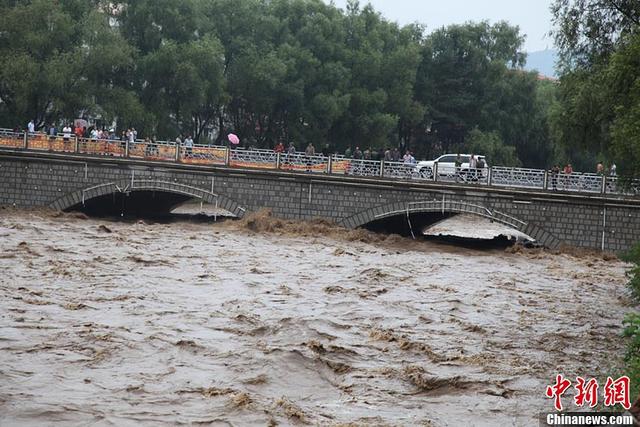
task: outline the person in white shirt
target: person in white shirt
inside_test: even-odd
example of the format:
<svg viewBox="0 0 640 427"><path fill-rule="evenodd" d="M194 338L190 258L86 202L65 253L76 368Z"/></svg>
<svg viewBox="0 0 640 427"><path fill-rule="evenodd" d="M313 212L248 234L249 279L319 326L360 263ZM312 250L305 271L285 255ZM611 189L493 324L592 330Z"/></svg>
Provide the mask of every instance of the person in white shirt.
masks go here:
<svg viewBox="0 0 640 427"><path fill-rule="evenodd" d="M33 120L30 120L27 126L29 134L30 133L35 133L35 125Z"/></svg>
<svg viewBox="0 0 640 427"><path fill-rule="evenodd" d="M192 149L194 144L194 142L190 134L184 139L185 153L187 158L191 157L192 153Z"/></svg>
<svg viewBox="0 0 640 427"><path fill-rule="evenodd" d="M416 161L414 157L412 156L411 152L407 150L405 155L403 157L403 162L406 164L411 165L416 163Z"/></svg>
<svg viewBox="0 0 640 427"><path fill-rule="evenodd" d="M69 125L65 125L63 129L63 137L65 142L68 141L71 137L72 130L70 126Z"/></svg>
<svg viewBox="0 0 640 427"><path fill-rule="evenodd" d="M471 178L473 181L477 180L477 160L474 154L471 154L469 164L469 168L471 176Z"/></svg>

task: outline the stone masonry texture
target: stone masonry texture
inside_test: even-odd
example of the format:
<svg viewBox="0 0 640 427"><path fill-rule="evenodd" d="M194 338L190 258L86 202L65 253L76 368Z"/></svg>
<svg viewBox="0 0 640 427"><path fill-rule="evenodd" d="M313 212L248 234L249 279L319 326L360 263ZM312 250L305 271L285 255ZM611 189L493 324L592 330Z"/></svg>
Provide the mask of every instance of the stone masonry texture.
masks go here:
<svg viewBox="0 0 640 427"><path fill-rule="evenodd" d="M520 224L517 228L549 247L556 247L562 244L618 252L629 248L640 241L640 200L608 196L541 192L488 187L481 187L411 182L395 180L349 178L319 174L295 174L276 171L228 169L223 167L191 166L168 163L154 163L113 158L95 158L67 155L0 152L0 206L32 207L43 206L64 210L91 198L117 191L153 190L187 194L225 209L239 217L264 208L272 210L274 215L286 219L304 220L323 218L350 228L358 227L379 218L403 211L420 202L448 211L458 202L479 211L499 212L515 219Z"/></svg>

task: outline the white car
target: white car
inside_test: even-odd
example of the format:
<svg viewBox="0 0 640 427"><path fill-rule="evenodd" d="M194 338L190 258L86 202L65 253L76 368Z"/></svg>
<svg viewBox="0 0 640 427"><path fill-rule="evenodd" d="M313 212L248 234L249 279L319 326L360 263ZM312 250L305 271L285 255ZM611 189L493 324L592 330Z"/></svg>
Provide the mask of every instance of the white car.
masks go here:
<svg viewBox="0 0 640 427"><path fill-rule="evenodd" d="M426 161L421 161L417 163L415 173L422 178L432 179L437 163L437 169L438 177L460 177L465 181L469 175L486 177L489 166L484 155L475 155L480 164L484 163L484 167L479 169L476 173L470 170L469 164L471 156L470 154L460 154L460 158L461 166L457 172L455 164L458 154L445 154L434 160Z"/></svg>

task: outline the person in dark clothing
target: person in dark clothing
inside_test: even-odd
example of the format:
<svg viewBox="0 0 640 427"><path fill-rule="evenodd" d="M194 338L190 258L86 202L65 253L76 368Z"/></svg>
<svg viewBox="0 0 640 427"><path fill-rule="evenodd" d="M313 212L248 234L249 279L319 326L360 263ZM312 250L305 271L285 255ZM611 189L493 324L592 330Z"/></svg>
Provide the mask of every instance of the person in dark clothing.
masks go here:
<svg viewBox="0 0 640 427"><path fill-rule="evenodd" d="M552 167L551 172L551 185L553 190L557 192L558 177L560 172L560 168L557 164Z"/></svg>

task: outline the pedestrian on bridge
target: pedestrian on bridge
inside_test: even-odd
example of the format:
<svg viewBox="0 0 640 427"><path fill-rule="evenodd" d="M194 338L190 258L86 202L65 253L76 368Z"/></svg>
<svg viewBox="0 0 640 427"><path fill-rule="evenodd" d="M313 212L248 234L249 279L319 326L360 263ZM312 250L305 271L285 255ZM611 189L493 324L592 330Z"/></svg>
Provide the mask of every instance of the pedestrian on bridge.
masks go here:
<svg viewBox="0 0 640 427"><path fill-rule="evenodd" d="M307 163L306 161L307 167L307 172L311 172L312 161L311 157L316 155L315 154L315 148L312 142L309 142L307 147L305 151L305 154L307 158Z"/></svg>
<svg viewBox="0 0 640 427"><path fill-rule="evenodd" d="M189 158L192 156L192 151L194 143L193 139L192 139L191 135L189 135L185 138L184 143L186 153L186 157Z"/></svg>
<svg viewBox="0 0 640 427"><path fill-rule="evenodd" d="M64 142L70 141L72 130L71 126L67 124L63 128L63 138Z"/></svg>
<svg viewBox="0 0 640 427"><path fill-rule="evenodd" d="M572 183L572 178L571 176L573 172L573 169L571 163L569 163L564 167L563 171L564 179L564 185L563 185L565 190L571 187Z"/></svg>
<svg viewBox="0 0 640 427"><path fill-rule="evenodd" d="M477 168L478 164L477 159L473 153L472 153L470 157L469 164L469 169L472 181L477 181Z"/></svg>
<svg viewBox="0 0 640 427"><path fill-rule="evenodd" d="M315 148L312 142L309 142L309 143L305 151L306 156L312 157L310 156L315 156Z"/></svg>
<svg viewBox="0 0 640 427"><path fill-rule="evenodd" d="M555 164L552 168L550 172L551 172L551 182L552 190L557 191L558 178L560 171L559 165Z"/></svg>

